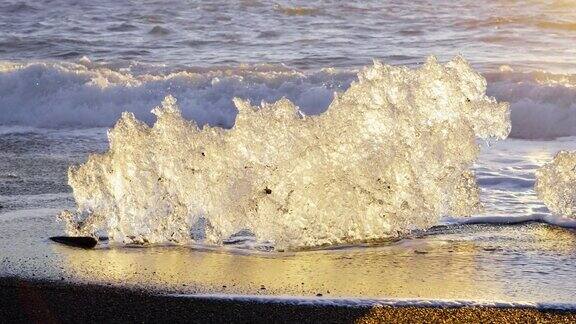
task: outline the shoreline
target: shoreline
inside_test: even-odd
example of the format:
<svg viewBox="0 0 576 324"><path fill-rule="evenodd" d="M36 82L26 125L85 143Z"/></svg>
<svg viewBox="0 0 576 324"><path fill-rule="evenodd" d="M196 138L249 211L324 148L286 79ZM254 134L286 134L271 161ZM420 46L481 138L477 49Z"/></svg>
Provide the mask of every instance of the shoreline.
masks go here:
<svg viewBox="0 0 576 324"><path fill-rule="evenodd" d="M156 293L150 290L102 285L34 280L14 277L0 277L0 318L9 322L39 322L48 323L93 322L101 321L110 322L228 322L339 323L346 322L369 323L388 322L392 321L398 323L421 322L431 323L440 322L456 323L461 322L493 322L495 318L502 322L563 322L567 323L576 321L576 311L556 309L538 309L533 307L449 306L411 306L365 305L347 306L335 303L290 303L277 299L262 300L254 299L215 298L196 296L192 298Z"/></svg>

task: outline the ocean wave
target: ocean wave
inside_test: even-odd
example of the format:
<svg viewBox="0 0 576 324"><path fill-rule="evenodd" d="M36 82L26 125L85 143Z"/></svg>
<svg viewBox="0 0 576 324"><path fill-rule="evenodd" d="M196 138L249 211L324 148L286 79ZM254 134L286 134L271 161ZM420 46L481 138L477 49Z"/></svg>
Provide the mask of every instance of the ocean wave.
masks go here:
<svg viewBox="0 0 576 324"><path fill-rule="evenodd" d="M39 9L31 5L24 3L10 3L6 4L0 4L0 12L4 12L12 14L24 14L38 11Z"/></svg>
<svg viewBox="0 0 576 324"><path fill-rule="evenodd" d="M529 72L517 72L509 68L505 67L496 72L487 73L488 87L487 93L499 100L509 102L511 106L512 131L510 137L528 139L551 139L559 137L576 135L576 75L556 74L541 71Z"/></svg>
<svg viewBox="0 0 576 324"><path fill-rule="evenodd" d="M307 116L324 112L332 100L335 92L344 92L356 78L355 71L331 69L305 73L279 65L262 65L231 67L222 67L210 69L190 68L172 70L168 67L152 66L136 63L128 67L96 64L84 59L77 63L54 62L50 63L22 63L0 62L0 124L54 128L111 127L124 110L133 112L137 118L151 124L154 119L148 108L153 106L168 94L172 94L179 101L184 117L195 120L199 125L209 124L229 128L233 126L237 111L232 101L235 96L253 102L273 102L285 97L292 100ZM510 137L528 139L551 139L559 137L576 135L576 75L516 71L506 67L496 71L484 73L488 83L487 94L511 104L512 131Z"/></svg>
<svg viewBox="0 0 576 324"><path fill-rule="evenodd" d="M170 29L157 25L156 24L148 33L148 34L158 36L165 36L170 34L171 33Z"/></svg>
<svg viewBox="0 0 576 324"><path fill-rule="evenodd" d="M244 67L212 69L193 69L164 73L160 68L150 73L139 65L127 68L102 67L85 59L78 64L70 63L40 63L22 64L6 62L0 63L0 124L54 128L105 127L112 126L124 110L133 112L138 118L150 124L154 119L149 110L169 93L178 98L184 117L195 120L199 125L207 124L229 128L233 126L237 111L231 99L237 97L256 102L273 102L285 97L294 102L305 114L316 114L324 111L332 100L335 92L346 89L353 80L353 73L336 73L329 69L308 75L287 68L263 65Z"/></svg>
<svg viewBox="0 0 576 324"><path fill-rule="evenodd" d="M535 27L539 30L547 29L559 31L564 31L571 32L576 30L576 24L568 18L560 17L556 15L547 16L541 15L526 15L519 14L512 15L467 19L456 23L457 26L460 26L470 30L475 30L488 27L497 29L505 27L509 25L522 26L530 26ZM574 5L572 2L572 8Z"/></svg>
<svg viewBox="0 0 576 324"><path fill-rule="evenodd" d="M276 5L276 10L287 16L303 16L316 15L322 12L320 8L310 7L305 7L297 6L293 7L278 5Z"/></svg>

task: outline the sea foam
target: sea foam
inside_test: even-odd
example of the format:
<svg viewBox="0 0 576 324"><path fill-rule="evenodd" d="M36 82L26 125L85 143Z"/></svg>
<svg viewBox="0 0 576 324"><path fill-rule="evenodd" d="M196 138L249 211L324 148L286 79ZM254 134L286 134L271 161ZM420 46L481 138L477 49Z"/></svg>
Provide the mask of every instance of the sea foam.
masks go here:
<svg viewBox="0 0 576 324"><path fill-rule="evenodd" d="M27 126L43 128L84 128L112 126L124 111L133 112L137 118L151 125L155 120L149 110L169 93L178 98L183 116L201 125L207 124L229 128L233 126L237 112L232 99L238 97L257 102L265 101L270 102L286 97L295 103L305 114L316 114L325 110L332 100L335 92L345 90L354 79L354 73L336 71L329 69L306 74L279 66L262 65L207 69L196 68L177 71L165 71L160 67L135 64L129 67L121 68L93 63L86 58L77 63L0 63L0 106L2 110L0 125Z"/></svg>
<svg viewBox="0 0 576 324"><path fill-rule="evenodd" d="M499 100L510 102L511 108L512 131L510 136L515 138L532 139L551 139L559 137L576 135L576 75L562 74L555 74L541 71L527 72L519 72L503 66L498 72L487 73L486 77L489 83L488 94L495 97Z"/></svg>
<svg viewBox="0 0 576 324"><path fill-rule="evenodd" d="M336 97L326 112L316 116L306 116L291 101L284 99L257 107L238 97L233 101L239 112L233 129L203 126L183 118L174 98L170 95L153 112L158 118L152 128L137 119L127 111L109 133L110 150L103 154L91 155L85 164L69 168L69 179L78 207L76 212L66 211L61 214L70 235L107 235L115 242L136 243L186 243L221 244L228 238L241 231L252 233L258 242L267 242L279 249L296 249L326 245L383 239L435 225L443 214L467 215L479 209L478 189L471 168L479 153L478 139L503 139L510 131L509 106L486 96L486 80L458 57L443 66L432 57L419 69L389 66L378 62L360 72L348 90Z"/></svg>
<svg viewBox="0 0 576 324"><path fill-rule="evenodd" d="M254 103L273 102L285 97L291 100L307 115L319 114L326 110L334 98L334 92L344 92L357 77L355 70L331 69L303 72L278 65L262 65L209 68L176 68L146 65L135 62L129 66L118 67L113 64L98 64L84 58L77 63L63 62L18 63L0 62L0 125L23 126L46 128L84 128L112 126L125 110L133 112L137 118L151 125L155 117L148 111L170 93L177 98L183 117L194 120L201 126L206 124L228 128L233 127L237 112L232 99L236 97L247 99ZM558 137L576 135L576 75L518 71L506 67L496 71L486 71L484 75L488 81L486 93L500 101L510 102L512 130L510 137L528 139L552 139Z"/></svg>

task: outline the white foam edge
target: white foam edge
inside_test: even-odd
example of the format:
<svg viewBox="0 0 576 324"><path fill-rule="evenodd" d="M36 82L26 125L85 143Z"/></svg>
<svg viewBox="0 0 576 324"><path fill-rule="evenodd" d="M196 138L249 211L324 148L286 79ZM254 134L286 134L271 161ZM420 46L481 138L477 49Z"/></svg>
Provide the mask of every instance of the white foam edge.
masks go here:
<svg viewBox="0 0 576 324"><path fill-rule="evenodd" d="M541 213L535 213L530 215L518 216L503 216L497 215L475 216L467 218L459 218L447 217L443 218L442 223L444 225L460 225L483 224L503 224L510 225L531 222L538 222L565 228L576 228L576 219L574 219Z"/></svg>
<svg viewBox="0 0 576 324"><path fill-rule="evenodd" d="M196 299L211 299L221 301L255 302L260 303L276 303L301 306L322 306L345 307L372 307L376 306L409 307L446 308L473 307L508 308L527 308L543 310L555 310L576 311L576 304L568 303L536 302L517 302L495 301L450 300L448 299L417 299L405 298L389 299L347 298L302 297L283 295L213 294L190 294L175 293L167 295L170 297Z"/></svg>

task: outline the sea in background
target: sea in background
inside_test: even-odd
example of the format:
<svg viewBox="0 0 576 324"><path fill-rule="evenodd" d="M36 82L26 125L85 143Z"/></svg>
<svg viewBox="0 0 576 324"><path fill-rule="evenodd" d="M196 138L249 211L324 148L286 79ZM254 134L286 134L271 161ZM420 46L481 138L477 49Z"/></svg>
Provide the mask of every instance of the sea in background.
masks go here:
<svg viewBox="0 0 576 324"><path fill-rule="evenodd" d="M203 247L99 248L88 252L50 244L47 237L64 233L55 216L62 210L75 208L66 174L69 165L84 162L88 154L107 150L106 132L125 111L133 111L138 118L152 124L154 117L150 112L168 93L176 97L185 117L203 124L232 128L237 112L231 99L238 96L256 104L288 97L306 114L323 113L337 92L345 91L356 78L357 71L377 59L389 64L417 67L431 54L444 62L460 54L488 80L488 95L511 104L512 131L509 139L484 147L475 168L485 210L474 219L495 223L547 218L550 213L533 191L536 168L549 161L557 151L576 148L576 6L573 1L299 1L42 1L6 1L0 4L0 274L70 281L143 286L179 294L208 294L316 296L344 298L350 302L358 298L495 301L574 307L576 292L576 234L572 228L540 223L509 225L483 224L454 224L449 216L435 229L396 242L371 246L346 246L336 249L289 253L258 252L232 246L217 249Z"/></svg>

